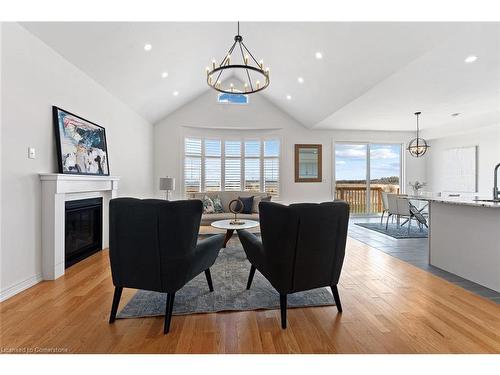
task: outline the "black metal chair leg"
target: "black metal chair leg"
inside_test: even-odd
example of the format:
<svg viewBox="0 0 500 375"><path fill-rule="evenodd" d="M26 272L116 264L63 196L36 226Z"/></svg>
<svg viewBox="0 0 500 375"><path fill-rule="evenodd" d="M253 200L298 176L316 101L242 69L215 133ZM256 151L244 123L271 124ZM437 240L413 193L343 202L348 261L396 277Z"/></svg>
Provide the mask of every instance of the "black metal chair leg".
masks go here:
<svg viewBox="0 0 500 375"><path fill-rule="evenodd" d="M338 290L337 285L332 285L331 288L335 302L336 305L339 313L342 313L342 308L340 300L340 298Z"/></svg>
<svg viewBox="0 0 500 375"><path fill-rule="evenodd" d="M280 294L280 301L281 319L281 323L282 329L286 329L287 327L287 295L285 294Z"/></svg>
<svg viewBox="0 0 500 375"><path fill-rule="evenodd" d="M383 211L381 216L381 220L380 224L382 225L383 223L383 219L385 211Z"/></svg>
<svg viewBox="0 0 500 375"><path fill-rule="evenodd" d="M115 287L112 305L109 321L110 324L115 322L113 321L115 321L118 308L123 288L121 287Z"/></svg>
<svg viewBox="0 0 500 375"><path fill-rule="evenodd" d="M210 270L209 268L205 270L205 274L206 278L209 288L210 292L212 292L214 291L213 286Z"/></svg>
<svg viewBox="0 0 500 375"><path fill-rule="evenodd" d="M170 324L172 316L173 307L174 303L175 293L168 293L167 296L166 308L164 326L164 334L168 334L170 328Z"/></svg>
<svg viewBox="0 0 500 375"><path fill-rule="evenodd" d="M387 231L388 227L389 218L391 218L392 214L388 214L386 222L386 229Z"/></svg>
<svg viewBox="0 0 500 375"><path fill-rule="evenodd" d="M248 280L246 289L249 290L251 286L254 276L256 269L256 267L252 265L251 264L251 268Z"/></svg>

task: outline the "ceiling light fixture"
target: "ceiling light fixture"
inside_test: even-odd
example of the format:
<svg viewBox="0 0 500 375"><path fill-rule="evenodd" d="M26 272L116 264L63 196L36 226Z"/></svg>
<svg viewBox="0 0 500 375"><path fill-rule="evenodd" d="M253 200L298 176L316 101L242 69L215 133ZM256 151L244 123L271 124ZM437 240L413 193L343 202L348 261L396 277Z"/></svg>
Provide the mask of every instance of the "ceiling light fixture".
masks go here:
<svg viewBox="0 0 500 375"><path fill-rule="evenodd" d="M234 42L228 52L224 57L218 66L215 59L212 60L211 66L206 67L207 84L217 91L224 93L239 93L252 94L263 90L268 87L270 82L269 77L269 67L264 68L263 60L257 61L243 42L243 38L239 32L239 23L238 21L237 34L234 38ZM233 76L236 72L242 70L245 72L246 77L241 88L236 88L232 83L230 87L223 87L221 83L223 80L223 74L227 78ZM241 55L241 62L236 62L239 51ZM235 47L238 47L237 52L231 56Z"/></svg>
<svg viewBox="0 0 500 375"><path fill-rule="evenodd" d="M153 46L149 43L146 43L144 46L144 50L148 52L151 51L152 47Z"/></svg>
<svg viewBox="0 0 500 375"><path fill-rule="evenodd" d="M286 99L289 100L293 99L292 98L292 96L290 95L286 95Z"/></svg>
<svg viewBox="0 0 500 375"><path fill-rule="evenodd" d="M321 52L316 52L315 55L316 59L318 59L318 60L323 58L323 56Z"/></svg>
<svg viewBox="0 0 500 375"><path fill-rule="evenodd" d="M429 147L430 147L424 139L419 137L419 116L422 112L415 112L417 128L416 126L416 138L412 139L409 143L407 149L409 152L411 156L418 158L418 157L422 157L426 152Z"/></svg>
<svg viewBox="0 0 500 375"><path fill-rule="evenodd" d="M178 91L174 91L173 94L174 96L178 96L179 94L179 92Z"/></svg>
<svg viewBox="0 0 500 375"><path fill-rule="evenodd" d="M304 84L304 80L303 77L298 77L297 79L298 83L302 84L303 82Z"/></svg>
<svg viewBox="0 0 500 375"><path fill-rule="evenodd" d="M167 78L168 76L168 72L163 72L161 76L163 77L161 78Z"/></svg>
<svg viewBox="0 0 500 375"><path fill-rule="evenodd" d="M469 55L471 56L467 56L464 61L466 63L472 63L476 61L477 60L477 56L473 55Z"/></svg>

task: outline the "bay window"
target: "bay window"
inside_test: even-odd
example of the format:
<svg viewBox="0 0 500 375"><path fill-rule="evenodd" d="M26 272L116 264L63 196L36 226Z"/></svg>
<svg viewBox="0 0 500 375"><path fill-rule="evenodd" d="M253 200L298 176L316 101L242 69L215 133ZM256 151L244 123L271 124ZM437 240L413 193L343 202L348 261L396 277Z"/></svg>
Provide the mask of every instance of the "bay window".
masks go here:
<svg viewBox="0 0 500 375"><path fill-rule="evenodd" d="M251 139L247 140L202 138L189 137L184 140L184 188L186 193L209 191L244 191L267 192L275 197L279 195L280 140L276 139Z"/></svg>

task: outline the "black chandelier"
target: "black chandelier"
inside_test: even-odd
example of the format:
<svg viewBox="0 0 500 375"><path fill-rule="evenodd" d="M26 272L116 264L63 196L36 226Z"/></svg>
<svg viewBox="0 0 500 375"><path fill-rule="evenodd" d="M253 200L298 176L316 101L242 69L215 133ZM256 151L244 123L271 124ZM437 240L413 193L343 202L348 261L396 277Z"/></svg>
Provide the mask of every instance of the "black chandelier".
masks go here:
<svg viewBox="0 0 500 375"><path fill-rule="evenodd" d="M238 21L237 34L234 38L234 42L228 52L218 66L216 60L212 60L211 69L208 65L206 69L207 79L207 84L214 89L222 93L234 94L239 93L248 94L252 94L263 90L269 86L269 67L264 69L263 60L257 61L253 55L243 42L243 39L239 32L239 23ZM232 77L237 70L244 70L246 77L244 81L243 87L235 87L232 82L229 87L222 87L222 80L224 73L227 78ZM237 50L236 55L238 55L238 49L241 54L241 63L234 63L237 61L231 55L237 46ZM252 77L256 78L253 81Z"/></svg>
<svg viewBox="0 0 500 375"><path fill-rule="evenodd" d="M419 116L422 112L415 112L416 118L417 127L416 132L416 138L412 139L409 144L407 148L411 156L416 157L420 157L424 155L429 147L430 147L425 140L425 139L419 137Z"/></svg>

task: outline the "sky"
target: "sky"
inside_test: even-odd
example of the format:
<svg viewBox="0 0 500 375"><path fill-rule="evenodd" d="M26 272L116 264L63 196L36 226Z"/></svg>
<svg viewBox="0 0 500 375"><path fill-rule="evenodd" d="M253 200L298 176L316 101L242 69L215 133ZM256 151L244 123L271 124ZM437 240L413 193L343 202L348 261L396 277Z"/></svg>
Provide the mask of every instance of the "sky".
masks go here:
<svg viewBox="0 0 500 375"><path fill-rule="evenodd" d="M335 166L336 180L366 180L367 156L367 144L351 144L337 143L335 146ZM370 144L370 179L377 179L382 177L399 176L400 172L401 144Z"/></svg>

